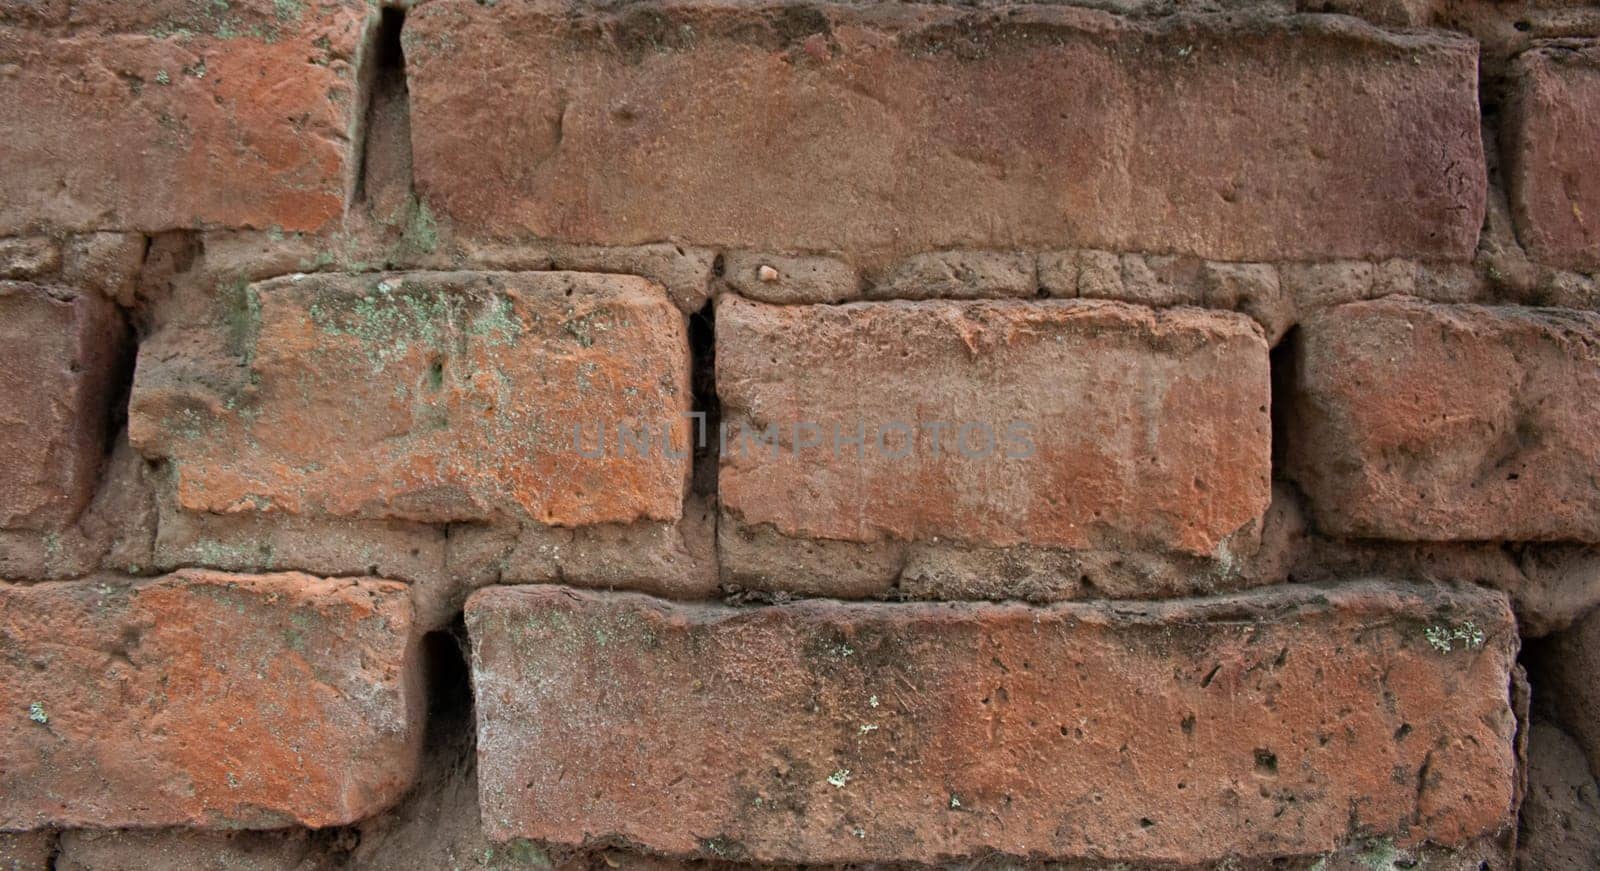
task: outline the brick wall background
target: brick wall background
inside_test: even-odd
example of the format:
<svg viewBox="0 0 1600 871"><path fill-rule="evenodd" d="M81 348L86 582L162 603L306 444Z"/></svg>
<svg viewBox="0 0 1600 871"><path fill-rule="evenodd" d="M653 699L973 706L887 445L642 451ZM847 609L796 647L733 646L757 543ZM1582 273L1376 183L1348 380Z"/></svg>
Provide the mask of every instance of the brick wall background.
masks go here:
<svg viewBox="0 0 1600 871"><path fill-rule="evenodd" d="M1600 868L1600 10L1567 0L1125 0L1081 4L512 0L0 0L0 869L381 869L835 865L1269 869Z"/></svg>

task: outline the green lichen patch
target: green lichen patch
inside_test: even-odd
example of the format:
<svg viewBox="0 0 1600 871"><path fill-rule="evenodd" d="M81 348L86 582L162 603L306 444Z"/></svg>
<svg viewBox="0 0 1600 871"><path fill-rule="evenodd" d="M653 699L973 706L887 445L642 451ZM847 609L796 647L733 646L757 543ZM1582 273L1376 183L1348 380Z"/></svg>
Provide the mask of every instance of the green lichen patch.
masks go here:
<svg viewBox="0 0 1600 871"><path fill-rule="evenodd" d="M333 293L319 295L309 306L308 312L317 331L329 336L350 337L357 339L376 372L419 347L437 354L444 354L453 349L468 298L393 278L377 280L370 292L362 295Z"/></svg>
<svg viewBox="0 0 1600 871"><path fill-rule="evenodd" d="M1424 635L1430 646L1442 653L1449 653L1458 648L1465 649L1481 649L1486 640L1485 633L1470 620L1456 625L1438 624L1430 626L1424 631Z"/></svg>
<svg viewBox="0 0 1600 871"><path fill-rule="evenodd" d="M562 323L562 329L577 340L580 347L589 348L595 344L596 336L613 328L613 319L609 311L597 309L578 315L574 314Z"/></svg>
<svg viewBox="0 0 1600 871"><path fill-rule="evenodd" d="M246 279L239 277L225 283L219 288L217 296L225 331L227 351L248 365L253 361L260 330L262 310L259 295Z"/></svg>

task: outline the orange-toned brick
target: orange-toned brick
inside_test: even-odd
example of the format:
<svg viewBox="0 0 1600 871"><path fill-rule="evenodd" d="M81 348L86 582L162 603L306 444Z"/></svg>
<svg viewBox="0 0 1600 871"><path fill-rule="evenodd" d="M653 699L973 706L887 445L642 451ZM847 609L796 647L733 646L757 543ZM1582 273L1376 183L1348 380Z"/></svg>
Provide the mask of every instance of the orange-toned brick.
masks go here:
<svg viewBox="0 0 1600 871"><path fill-rule="evenodd" d="M567 4L433 0L412 10L404 30L418 193L467 235L532 235L605 245L666 240L773 251L838 251L860 264L946 248L1076 247L1177 252L1224 260L1471 256L1482 220L1486 185L1479 119L1476 43L1444 32L1390 33L1341 17L1181 16L1147 22L1050 4L975 10L940 4L684 5L572 8Z"/></svg>
<svg viewBox="0 0 1600 871"><path fill-rule="evenodd" d="M108 444L107 432L124 367L125 330L116 308L103 298L73 289L0 281L0 527L51 530L70 524L89 502Z"/></svg>
<svg viewBox="0 0 1600 871"><path fill-rule="evenodd" d="M130 438L142 453L174 462L179 503L187 510L225 513L256 512L434 522L520 519L560 526L679 518L689 470L689 355L684 318L660 287L638 277L559 272L342 274L291 276L243 288L220 343L204 344L184 327L166 331L142 345L131 410ZM617 442L620 424L651 437L644 451Z"/></svg>
<svg viewBox="0 0 1600 871"><path fill-rule="evenodd" d="M412 783L419 748L421 703L408 597L404 584L374 580L325 580L297 574L246 576L189 570L149 581L90 580L21 586L0 583L0 710L8 718L0 740L0 829L185 825L230 828L341 825L377 813L399 799Z"/></svg>
<svg viewBox="0 0 1600 871"><path fill-rule="evenodd" d="M1511 824L1516 780L1515 721L1508 688L1517 642L1509 605L1498 592L1360 583L1325 589L1291 586L1213 599L1140 604L1076 603L1050 607L812 602L757 608L670 604L639 595L591 593L556 587L494 587L476 593L466 606L477 704L480 801L490 838L530 837L574 845L611 837L666 853L771 862L941 861L984 854L1203 864L1231 859L1314 854L1366 837L1455 847Z"/></svg>
<svg viewBox="0 0 1600 871"><path fill-rule="evenodd" d="M1164 311L1101 301L941 301L774 307L727 296L718 307L717 374L726 436L719 482L723 511L744 526L769 526L783 536L855 542L951 539L976 545L1086 549L1124 546L1219 558L1242 532L1247 543L1269 502L1270 448L1268 350L1260 330L1242 315L1194 310ZM775 451L755 438L771 428L781 440Z"/></svg>
<svg viewBox="0 0 1600 871"><path fill-rule="evenodd" d="M143 230L220 226L317 230L341 217L355 162L351 145L356 98L355 59L370 10L361 0L286 3L262 0L204 3L170 0L130 4L106 0L40 5L35 14L0 17L0 125L6 131L0 149L0 234L40 225L70 229Z"/></svg>

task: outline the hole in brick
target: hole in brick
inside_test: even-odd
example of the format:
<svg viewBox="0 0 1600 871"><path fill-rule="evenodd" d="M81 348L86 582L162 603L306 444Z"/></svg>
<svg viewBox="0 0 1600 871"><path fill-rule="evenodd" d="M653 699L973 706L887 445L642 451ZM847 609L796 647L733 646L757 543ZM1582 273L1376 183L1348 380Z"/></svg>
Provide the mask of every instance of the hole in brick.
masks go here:
<svg viewBox="0 0 1600 871"><path fill-rule="evenodd" d="M1269 358L1270 376L1270 390L1271 462L1273 481L1282 480L1289 426L1290 410L1297 373L1297 350L1299 339L1299 327L1294 327L1289 330L1275 347L1271 349Z"/></svg>
<svg viewBox="0 0 1600 871"><path fill-rule="evenodd" d="M713 301L708 301L701 309L689 317L688 334L691 352L691 381L693 392L693 410L704 416L693 427L690 435L694 442L692 493L711 498L717 493L718 450L720 422L720 403L717 393L715 370L715 310ZM705 439L698 438L703 431Z"/></svg>
<svg viewBox="0 0 1600 871"><path fill-rule="evenodd" d="M1258 774L1274 777L1278 775L1278 760L1275 754L1269 750L1259 748L1254 751L1255 765Z"/></svg>
<svg viewBox="0 0 1600 871"><path fill-rule="evenodd" d="M449 628L428 633L421 640L421 653L428 708L424 742L426 757L452 751L463 739L463 734L474 731L474 703L466 655L466 632L463 618L459 616Z"/></svg>
<svg viewBox="0 0 1600 871"><path fill-rule="evenodd" d="M364 89L363 128L359 131L360 167L356 177L352 200L380 219L402 216L412 196L412 164L409 97L404 51L401 38L405 17L403 8L387 7L382 9L363 56L365 61L360 80Z"/></svg>

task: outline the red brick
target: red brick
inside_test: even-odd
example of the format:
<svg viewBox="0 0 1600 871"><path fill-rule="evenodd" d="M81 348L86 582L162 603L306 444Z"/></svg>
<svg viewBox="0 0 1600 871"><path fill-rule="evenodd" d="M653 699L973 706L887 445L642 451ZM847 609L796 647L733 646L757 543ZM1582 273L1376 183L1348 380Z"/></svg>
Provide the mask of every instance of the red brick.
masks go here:
<svg viewBox="0 0 1600 871"><path fill-rule="evenodd" d="M186 510L225 513L256 512L436 522L522 518L559 526L679 518L689 469L690 388L685 320L660 287L637 277L576 273L407 273L291 276L242 288L221 342L204 343L185 328L168 329L143 345L132 401L130 437L146 456L170 458L176 467L179 504ZM618 423L654 433L649 456L625 455L615 444ZM573 426L583 426L585 451L592 452L602 424L609 440L604 456L588 458L574 448ZM669 432L674 454L662 448Z"/></svg>
<svg viewBox="0 0 1600 871"><path fill-rule="evenodd" d="M1519 56L1513 66L1513 81L1506 125L1506 161L1510 198L1519 239L1536 259L1561 267L1584 270L1600 267L1600 174L1594 171L1600 160L1600 42L1561 42L1532 49Z"/></svg>
<svg viewBox="0 0 1600 871"><path fill-rule="evenodd" d="M417 190L468 235L536 235L589 243L632 244L665 240L775 251L838 251L864 266L937 248L1079 247L1180 252L1224 260L1470 256L1483 215L1486 181L1480 137L1475 42L1448 34L1386 33L1344 18L1305 16L1277 19L1190 15L1143 23L1095 11L1044 6L979 11L912 4L749 6L712 4L575 12L567 5L436 0L413 9L405 29Z"/></svg>
<svg viewBox="0 0 1600 871"><path fill-rule="evenodd" d="M1512 823L1516 758L1508 679L1518 641L1505 597L1479 589L1354 583L1332 588L1288 587L1212 599L1130 605L896 604L817 601L759 608L669 604L637 594L591 593L556 587L498 587L477 592L466 606L479 727L480 799L486 831L495 841L521 836L571 844L613 838L672 855L701 854L763 862L940 861L983 854L1183 863L1322 852L1363 837L1455 847Z"/></svg>
<svg viewBox="0 0 1600 871"><path fill-rule="evenodd" d="M350 145L355 94L353 61L369 9L359 0L281 3L268 0L198 3L173 0L134 4L94 0L43 10L34 18L8 16L0 22L0 65L9 71L0 81L0 125L7 131L0 152L0 233L41 225L73 229L159 230L179 227L230 226L315 230L341 217L353 163Z"/></svg>
<svg viewBox="0 0 1600 871"><path fill-rule="evenodd" d="M727 438L718 482L724 511L747 526L769 525L783 536L857 542L950 539L986 546L1032 545L1074 549L1126 546L1214 557L1253 535L1270 497L1269 376L1266 344L1258 328L1241 315L1187 309L1166 311L1099 301L858 303L834 306L768 306L727 296L718 307L717 374ZM781 450L772 451L745 439L773 424L784 435ZM797 450L792 431L808 423L819 427L821 446ZM917 444L909 456L896 456L898 422L917 429ZM850 436L865 429L866 448L834 447L833 433ZM994 434L992 444L974 427L961 456L959 428L982 426ZM1008 437L1026 426L1033 450ZM932 422L947 424L936 452Z"/></svg>
<svg viewBox="0 0 1600 871"><path fill-rule="evenodd" d="M0 832L0 871L51 871L55 867L52 862L56 844L56 833L49 830L12 833Z"/></svg>
<svg viewBox="0 0 1600 871"><path fill-rule="evenodd" d="M55 529L70 524L90 499L107 445L107 429L121 372L124 329L115 308L103 298L70 289L0 281L0 404L0 528Z"/></svg>
<svg viewBox="0 0 1600 871"><path fill-rule="evenodd" d="M133 584L108 579L20 586L0 583L0 708L9 718L0 740L0 829L57 826L182 826L271 829L297 823L315 827L348 823L386 808L404 793L413 778L419 741L420 698L410 633L411 611L404 585L388 581L324 580L297 574L250 576L188 571Z"/></svg>
<svg viewBox="0 0 1600 871"><path fill-rule="evenodd" d="M1315 315L1302 324L1296 355L1290 432L1286 433L1289 472L1309 497L1316 525L1324 532L1342 536L1412 540L1576 540L1600 543L1600 495L1593 472L1600 463L1600 439L1593 425L1594 408L1600 403L1600 315L1576 311L1430 304L1415 300L1390 299L1349 304Z"/></svg>

